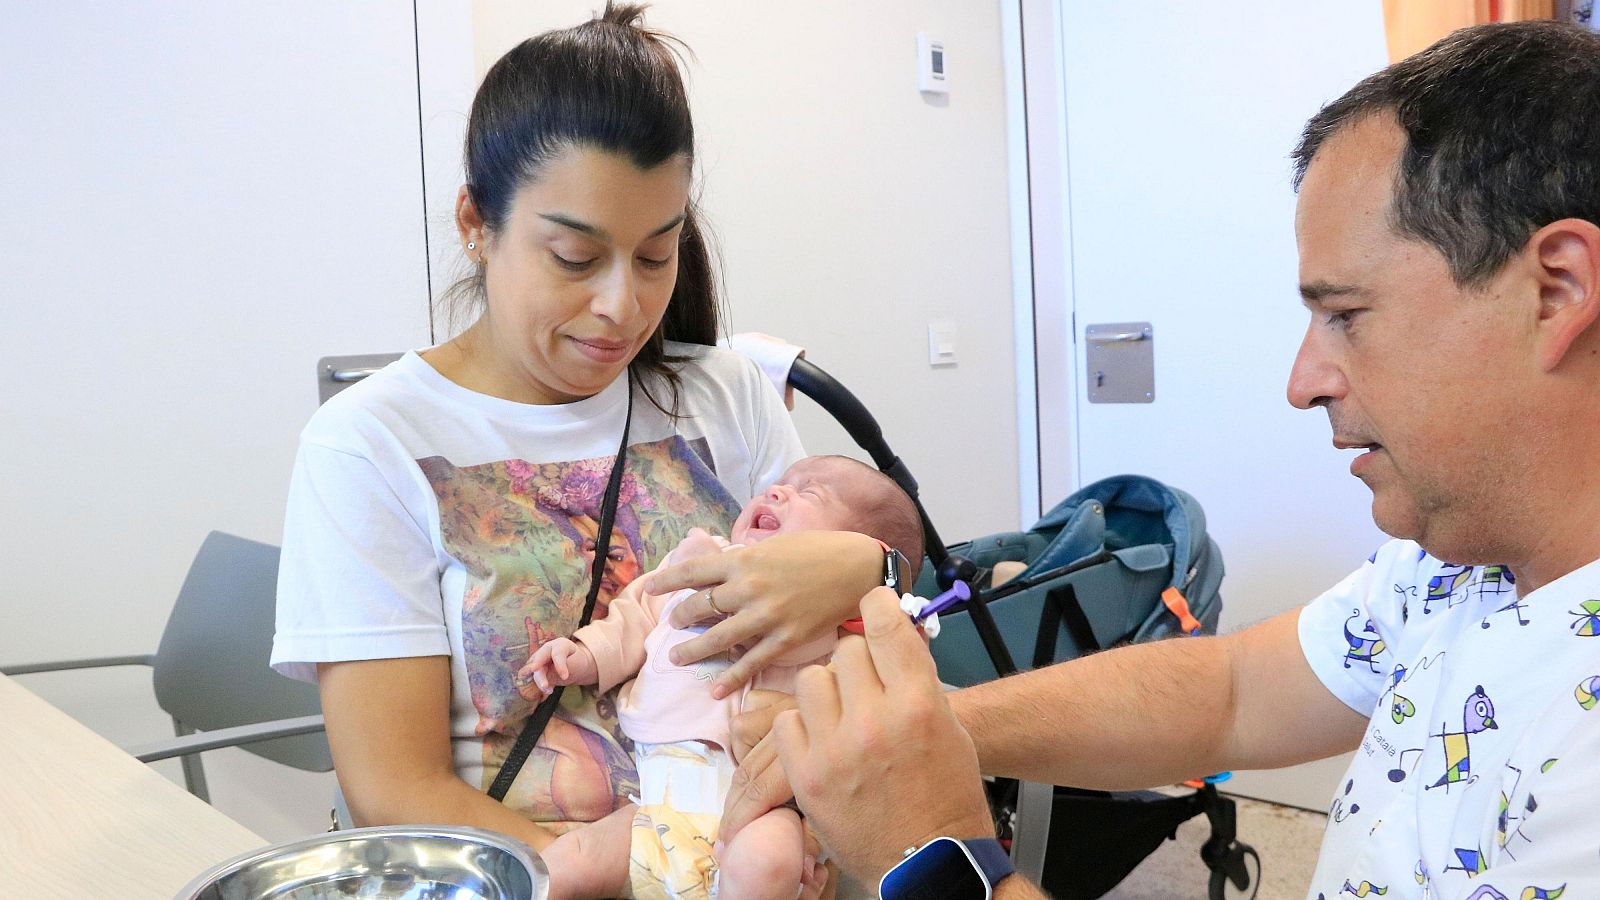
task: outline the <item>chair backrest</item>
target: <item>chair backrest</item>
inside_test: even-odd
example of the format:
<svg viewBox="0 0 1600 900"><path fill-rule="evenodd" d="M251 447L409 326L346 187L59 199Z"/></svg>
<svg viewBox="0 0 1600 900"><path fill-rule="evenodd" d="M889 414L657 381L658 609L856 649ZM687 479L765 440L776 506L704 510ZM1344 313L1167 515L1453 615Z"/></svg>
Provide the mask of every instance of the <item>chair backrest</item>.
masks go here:
<svg viewBox="0 0 1600 900"><path fill-rule="evenodd" d="M162 636L153 669L154 692L160 707L185 725L203 731L321 713L316 687L276 674L268 665L274 632L276 584L280 551L277 547L214 531L207 535L188 572ZM318 733L241 745L243 749L286 765L309 771L330 771L333 765L324 734Z"/></svg>

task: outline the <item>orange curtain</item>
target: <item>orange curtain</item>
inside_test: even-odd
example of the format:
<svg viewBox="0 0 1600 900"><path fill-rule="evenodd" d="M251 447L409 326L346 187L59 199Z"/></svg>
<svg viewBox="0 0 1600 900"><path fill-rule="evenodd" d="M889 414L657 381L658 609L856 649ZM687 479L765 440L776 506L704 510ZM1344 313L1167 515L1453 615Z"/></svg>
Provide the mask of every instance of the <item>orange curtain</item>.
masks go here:
<svg viewBox="0 0 1600 900"><path fill-rule="evenodd" d="M1456 29L1482 23L1555 18L1557 0L1382 0L1390 61L1394 62L1420 51Z"/></svg>

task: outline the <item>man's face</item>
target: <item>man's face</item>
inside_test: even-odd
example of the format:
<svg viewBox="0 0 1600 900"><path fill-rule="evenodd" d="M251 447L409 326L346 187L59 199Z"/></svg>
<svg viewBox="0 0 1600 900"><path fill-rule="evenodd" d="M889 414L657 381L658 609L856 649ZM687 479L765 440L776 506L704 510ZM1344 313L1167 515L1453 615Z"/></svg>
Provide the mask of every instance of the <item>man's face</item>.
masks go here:
<svg viewBox="0 0 1600 900"><path fill-rule="evenodd" d="M1361 449L1350 470L1373 491L1373 518L1380 528L1393 536L1418 540L1433 554L1465 564L1497 549L1485 532L1515 499L1520 453L1533 442L1518 407L1518 389L1531 373L1531 325L1516 318L1521 305L1502 296L1517 268L1509 265L1483 287L1465 291L1453 282L1445 258L1429 244L1395 235L1387 218L1404 134L1389 116L1373 116L1343 127L1315 155L1302 185L1296 216L1301 292L1312 318L1289 377L1288 398L1297 408L1325 407L1337 447Z"/></svg>

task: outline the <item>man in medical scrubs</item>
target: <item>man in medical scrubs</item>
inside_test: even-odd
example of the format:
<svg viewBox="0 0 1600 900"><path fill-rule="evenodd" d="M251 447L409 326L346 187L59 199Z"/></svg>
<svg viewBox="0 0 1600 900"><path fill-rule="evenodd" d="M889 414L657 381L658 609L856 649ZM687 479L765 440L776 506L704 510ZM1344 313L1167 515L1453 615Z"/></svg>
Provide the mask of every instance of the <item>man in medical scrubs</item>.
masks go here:
<svg viewBox="0 0 1600 900"><path fill-rule="evenodd" d="M1374 521L1395 539L1312 603L1236 634L1126 647L944 696L915 630L885 589L862 600L866 636L841 643L833 670L807 670L794 709L777 715L771 738L748 755L723 834L793 791L812 825L850 873L870 885L909 856L885 896L1033 896L1038 889L983 858L992 832L978 773L1112 790L1170 783L1201 772L1280 767L1356 750L1329 825L1309 897L1539 898L1600 896L1600 708L1600 285L1600 35L1549 21L1468 28L1369 78L1312 118L1295 153L1300 292L1311 318L1287 384L1293 405L1327 412L1335 446L1360 450L1350 470L1372 490ZM921 849L942 836L973 850L970 861Z"/></svg>

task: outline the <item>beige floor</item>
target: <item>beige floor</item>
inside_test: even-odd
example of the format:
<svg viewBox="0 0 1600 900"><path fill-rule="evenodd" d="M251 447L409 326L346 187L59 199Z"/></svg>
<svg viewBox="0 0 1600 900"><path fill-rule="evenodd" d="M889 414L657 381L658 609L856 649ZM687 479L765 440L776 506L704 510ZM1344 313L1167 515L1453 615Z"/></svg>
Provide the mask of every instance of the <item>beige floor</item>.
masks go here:
<svg viewBox="0 0 1600 900"><path fill-rule="evenodd" d="M1262 860L1261 886L1256 900L1301 900L1306 897L1326 821L1326 815L1243 798L1235 798L1238 805L1238 839L1256 849ZM1210 834L1205 818L1199 817L1180 827L1176 841L1168 841L1105 897L1109 900L1206 900L1209 874L1199 857L1199 847Z"/></svg>

